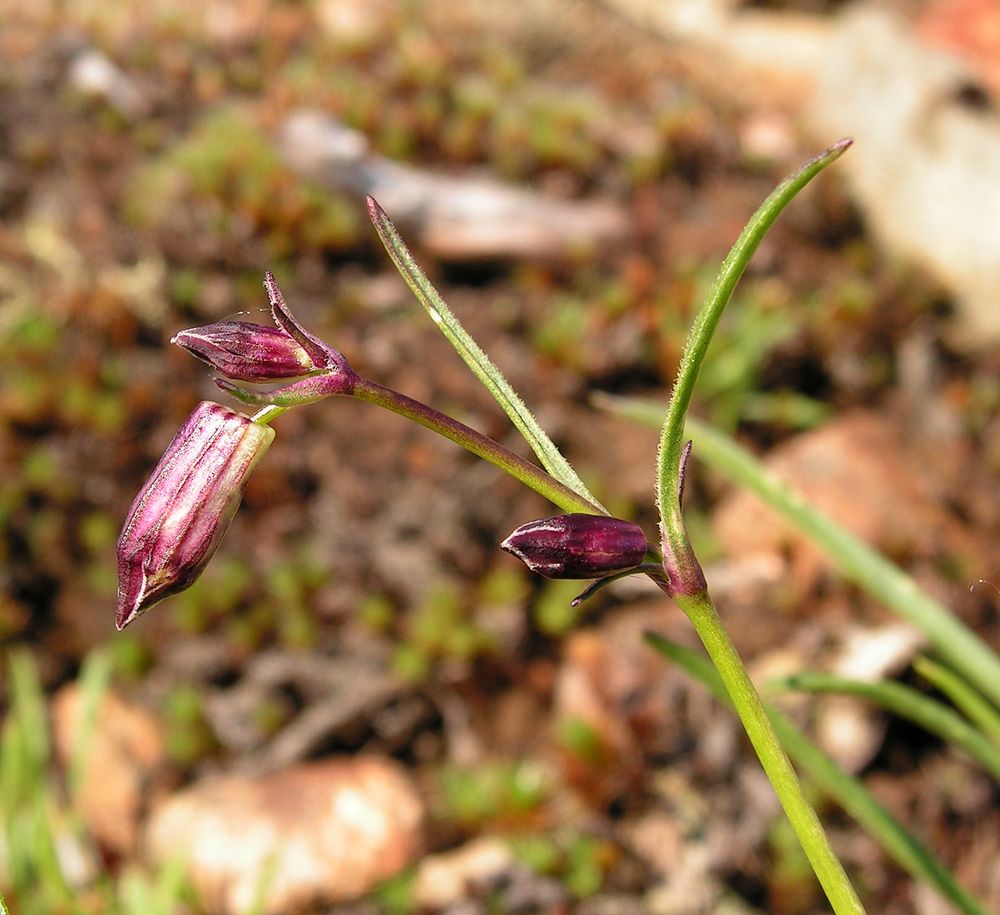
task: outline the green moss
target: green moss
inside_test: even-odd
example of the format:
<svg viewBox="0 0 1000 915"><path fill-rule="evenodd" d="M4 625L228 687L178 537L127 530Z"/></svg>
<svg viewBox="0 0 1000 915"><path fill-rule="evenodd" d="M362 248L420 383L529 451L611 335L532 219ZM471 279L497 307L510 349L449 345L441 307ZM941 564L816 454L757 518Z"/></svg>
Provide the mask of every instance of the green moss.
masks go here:
<svg viewBox="0 0 1000 915"><path fill-rule="evenodd" d="M599 734L589 722L577 716L560 719L557 724L557 740L559 744L567 753L584 762L592 764L602 761L605 752L604 745Z"/></svg>
<svg viewBox="0 0 1000 915"><path fill-rule="evenodd" d="M380 911L389 915L409 915L419 910L415 899L413 890L416 872L414 868L408 868L391 878L379 884L372 892L370 897Z"/></svg>
<svg viewBox="0 0 1000 915"><path fill-rule="evenodd" d="M585 368L582 341L587 336L588 307L582 300L568 295L556 296L546 311L545 318L532 332L532 344L539 353L555 360L564 365L579 369Z"/></svg>
<svg viewBox="0 0 1000 915"><path fill-rule="evenodd" d="M396 609L392 601L384 595L372 594L365 598L358 609L358 618L362 624L375 632L383 633L389 630L396 614Z"/></svg>
<svg viewBox="0 0 1000 915"><path fill-rule="evenodd" d="M188 267L182 267L172 272L169 279L169 296L175 303L183 308L191 308L196 304L201 294L203 283L200 273L195 269Z"/></svg>
<svg viewBox="0 0 1000 915"><path fill-rule="evenodd" d="M40 446L32 449L26 454L21 466L24 481L31 487L41 490L47 490L54 485L61 476L58 458L46 447Z"/></svg>
<svg viewBox="0 0 1000 915"><path fill-rule="evenodd" d="M262 737L267 738L277 733L289 720L291 713L288 703L275 696L266 696L254 707L251 717L253 727Z"/></svg>
<svg viewBox="0 0 1000 915"><path fill-rule="evenodd" d="M33 354L43 356L49 354L59 345L62 332L60 323L40 310L32 309L24 311L12 321L0 322L0 355L11 357L16 354Z"/></svg>
<svg viewBox="0 0 1000 915"><path fill-rule="evenodd" d="M529 586L525 573L519 569L499 568L490 571L479 581L478 590L480 603L487 608L521 603L527 596Z"/></svg>
<svg viewBox="0 0 1000 915"><path fill-rule="evenodd" d="M574 628L584 610L583 606L573 607L571 602L585 588L586 582L552 580L546 581L534 605L534 619L539 630L547 635L556 636L564 634Z"/></svg>
<svg viewBox="0 0 1000 915"><path fill-rule="evenodd" d="M539 767L531 761L498 759L471 768L449 765L442 768L436 775L436 802L441 816L468 828L482 828L490 824L513 826L528 819L531 813L544 803L548 793L548 787Z"/></svg>
<svg viewBox="0 0 1000 915"><path fill-rule="evenodd" d="M402 644L394 648L391 664L392 671L403 680L412 683L419 683L425 680L429 674L431 663L430 659L426 653L410 645Z"/></svg>
<svg viewBox="0 0 1000 915"><path fill-rule="evenodd" d="M278 633L280 642L286 647L294 649L303 649L313 647L316 643L318 632L317 625L308 608L300 606L285 609L277 615Z"/></svg>
<svg viewBox="0 0 1000 915"><path fill-rule="evenodd" d="M192 685L178 685L170 692L164 704L165 747L170 758L183 765L191 765L214 751L218 745L204 712L202 695L199 689Z"/></svg>
<svg viewBox="0 0 1000 915"><path fill-rule="evenodd" d="M149 671L153 664L153 655L149 646L141 638L126 631L109 640L107 649L110 653L113 669L117 676L129 680L139 679Z"/></svg>
<svg viewBox="0 0 1000 915"><path fill-rule="evenodd" d="M558 878L572 895L578 899L585 899L596 895L604 885L606 872L616 856L614 848L608 842L583 834L561 831L511 836L509 840L512 851L517 860L537 873Z"/></svg>
<svg viewBox="0 0 1000 915"><path fill-rule="evenodd" d="M564 885L577 899L585 899L597 894L604 882L605 868L612 850L608 844L592 837L581 835L570 842L566 851L567 864L563 879Z"/></svg>
<svg viewBox="0 0 1000 915"><path fill-rule="evenodd" d="M341 195L296 176L281 160L272 142L247 113L225 106L203 117L185 138L139 169L130 180L122 209L128 221L137 228L158 231L187 227L223 244L243 244L247 228L268 242L269 258L283 258L306 249L318 250L341 249L357 244L361 225L357 210ZM182 301L198 292L189 276L174 292Z"/></svg>
<svg viewBox="0 0 1000 915"><path fill-rule="evenodd" d="M435 661L446 659L470 661L481 655L492 653L498 647L494 636L476 622L473 605L462 592L450 584L441 582L430 589L405 619L404 628L407 650L399 653L406 667L414 673L431 667ZM423 659L419 665L415 661L417 655Z"/></svg>

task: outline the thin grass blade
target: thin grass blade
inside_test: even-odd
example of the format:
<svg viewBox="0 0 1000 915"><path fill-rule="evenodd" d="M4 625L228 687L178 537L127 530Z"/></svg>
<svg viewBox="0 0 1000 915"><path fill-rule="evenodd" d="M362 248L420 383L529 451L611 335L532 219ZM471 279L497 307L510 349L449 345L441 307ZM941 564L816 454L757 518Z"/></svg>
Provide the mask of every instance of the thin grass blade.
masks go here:
<svg viewBox="0 0 1000 915"><path fill-rule="evenodd" d="M1000 713L965 680L950 668L925 656L920 656L913 662L916 671L951 700L957 708L985 734L990 738L996 751L1000 750Z"/></svg>
<svg viewBox="0 0 1000 915"><path fill-rule="evenodd" d="M778 691L798 691L856 696L869 700L889 712L912 722L946 742L962 749L1000 782L1000 754L990 741L964 718L946 705L930 698L903 684L891 681L872 683L820 673L802 673L794 676L774 680L768 683L768 689Z"/></svg>
<svg viewBox="0 0 1000 915"><path fill-rule="evenodd" d="M993 703L1000 706L1000 657L974 632L945 607L920 588L916 581L864 542L825 515L813 508L772 474L749 452L727 435L693 417L687 417L685 435L694 440L693 454L734 483L745 486L788 520L832 559L841 573L923 632L936 651ZM649 426L657 426L662 422L663 406L650 401L601 395L594 403Z"/></svg>
<svg viewBox="0 0 1000 915"><path fill-rule="evenodd" d="M110 684L112 661L110 652L97 650L89 655L82 666L79 677L81 709L80 724L75 734L68 767L68 786L71 799L77 799L88 762L91 744L96 728L100 704Z"/></svg>
<svg viewBox="0 0 1000 915"><path fill-rule="evenodd" d="M989 915L982 904L958 883L953 874L927 848L878 802L858 780L844 773L830 757L812 743L787 717L768 704L768 714L779 738L789 755L815 784L823 790L866 830L899 865L917 879L926 883L966 915ZM697 652L655 634L647 634L647 641L659 652L709 689L717 700L728 706L729 702L723 683L708 660Z"/></svg>

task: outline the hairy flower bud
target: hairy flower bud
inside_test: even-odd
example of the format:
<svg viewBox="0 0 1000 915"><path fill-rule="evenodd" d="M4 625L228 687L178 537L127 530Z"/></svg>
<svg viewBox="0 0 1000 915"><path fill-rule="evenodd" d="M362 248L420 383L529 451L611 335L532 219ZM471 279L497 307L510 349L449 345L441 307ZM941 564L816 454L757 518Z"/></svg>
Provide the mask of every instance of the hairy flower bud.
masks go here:
<svg viewBox="0 0 1000 915"><path fill-rule="evenodd" d="M244 403L259 405L274 404L289 407L336 395L350 395L353 391L357 376L341 353L306 330L291 313L271 272L266 271L265 282L275 328L246 322L225 321L184 330L174 336L171 342L180 346L218 371L224 377L216 379L217 385ZM301 379L268 392L253 392L232 382L262 384L296 378Z"/></svg>
<svg viewBox="0 0 1000 915"><path fill-rule="evenodd" d="M204 401L198 405L167 448L161 460L131 506L118 542L118 585L116 625L121 630L157 601L191 586L214 553L238 507L250 475L274 438L274 430L220 405Z"/></svg>
<svg viewBox="0 0 1000 915"><path fill-rule="evenodd" d="M280 329L247 322L224 321L181 331L172 338L171 342L180 346L216 370L225 377L237 381L256 383L301 377L318 370L304 348L292 337Z"/></svg>
<svg viewBox="0 0 1000 915"><path fill-rule="evenodd" d="M529 522L519 527L502 542L501 547L521 559L531 570L548 578L569 579L586 579L603 577L638 566L645 556L647 545L645 534L640 526L632 522L607 516L576 513Z"/></svg>

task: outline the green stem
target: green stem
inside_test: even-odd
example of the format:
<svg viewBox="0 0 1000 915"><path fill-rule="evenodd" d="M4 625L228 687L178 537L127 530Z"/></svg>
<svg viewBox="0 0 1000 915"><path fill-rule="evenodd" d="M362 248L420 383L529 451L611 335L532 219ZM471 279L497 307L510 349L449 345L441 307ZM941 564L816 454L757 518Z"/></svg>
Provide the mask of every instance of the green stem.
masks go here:
<svg viewBox="0 0 1000 915"><path fill-rule="evenodd" d="M821 750L787 718L771 705L764 705L775 731L789 755L811 780L825 791L879 842L885 851L916 879L925 881L966 915L987 915L985 907L961 886L950 871L938 861L927 847L877 801L860 781L844 773L833 760ZM716 670L702 654L652 633L647 633L647 639L654 648L708 688L719 701L730 705L726 691Z"/></svg>
<svg viewBox="0 0 1000 915"><path fill-rule="evenodd" d="M466 425L422 403L367 379L359 379L352 393L355 397L388 409L434 431L501 469L567 512L581 512L593 514L605 514L601 508L549 475L546 471L510 451L497 442Z"/></svg>
<svg viewBox="0 0 1000 915"><path fill-rule="evenodd" d="M837 915L864 913L864 909L838 858L833 851L820 821L805 795L798 778L776 735L760 697L750 678L707 593L689 596L675 595L674 599L691 620L725 686L733 705L809 861Z"/></svg>
<svg viewBox="0 0 1000 915"><path fill-rule="evenodd" d="M288 411L289 407L283 407L273 404L269 404L261 409L251 417L252 421L261 425L268 425L275 419Z"/></svg>
<svg viewBox="0 0 1000 915"><path fill-rule="evenodd" d="M761 241L782 210L809 181L844 153L852 141L845 138L817 156L780 184L753 215L722 264L704 305L693 323L684 351L662 429L658 456L657 497L665 543L672 549L664 549L668 556L672 550L679 555L688 546L677 494L681 470L681 457L684 445L684 422L698 375L717 323L739 280Z"/></svg>
<svg viewBox="0 0 1000 915"><path fill-rule="evenodd" d="M657 463L656 492L667 583L657 583L687 613L721 677L765 771L832 906L838 915L865 912L832 847L816 814L804 794L796 774L776 736L758 694L709 597L704 576L685 529L682 511L683 484L688 454L684 438L684 424L698 374L725 306L757 247L782 210L809 181L846 151L852 141L843 139L806 164L778 186L753 215L724 260L709 295L693 323L684 350L662 428Z"/></svg>
<svg viewBox="0 0 1000 915"><path fill-rule="evenodd" d="M769 689L788 690L858 696L870 700L889 712L909 720L948 743L960 748L981 764L994 778L1000 781L1000 755L991 741L954 710L942 703L932 699L903 684L892 681L871 683L822 673L802 673L785 678L778 679L768 684Z"/></svg>
<svg viewBox="0 0 1000 915"><path fill-rule="evenodd" d="M440 434L501 469L567 512L581 512L593 514L608 514L602 507L554 478L544 470L512 452L499 443L455 419L421 402L367 379L359 378L350 395L390 410ZM291 408L270 404L259 410L252 418L253 422L267 425Z"/></svg>

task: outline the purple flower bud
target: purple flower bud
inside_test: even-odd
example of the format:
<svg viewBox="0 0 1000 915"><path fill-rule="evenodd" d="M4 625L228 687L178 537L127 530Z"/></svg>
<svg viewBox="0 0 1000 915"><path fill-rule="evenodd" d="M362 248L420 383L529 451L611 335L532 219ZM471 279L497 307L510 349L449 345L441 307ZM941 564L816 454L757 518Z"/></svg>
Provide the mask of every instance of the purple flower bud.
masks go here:
<svg viewBox="0 0 1000 915"><path fill-rule="evenodd" d="M121 630L159 600L190 587L214 553L238 507L250 475L274 438L274 430L220 405L204 401L198 405L168 447L132 505L118 541L118 585L116 625Z"/></svg>
<svg viewBox="0 0 1000 915"><path fill-rule="evenodd" d="M182 347L229 379L253 383L306 376L318 369L302 346L282 330L252 323L225 321L180 331L170 341Z"/></svg>
<svg viewBox="0 0 1000 915"><path fill-rule="evenodd" d="M287 306L272 274L268 270L264 280L275 328L246 322L220 322L181 331L170 340L218 371L224 378L217 380L221 387L248 403L280 403L290 406L338 394L350 394L358 377L341 353L307 331L295 318ZM254 393L224 380L257 384L290 378L305 379L266 393Z"/></svg>
<svg viewBox="0 0 1000 915"><path fill-rule="evenodd" d="M607 516L576 513L533 521L520 526L501 544L502 548L521 559L531 570L548 578L569 579L583 579L598 578L638 566L646 555L647 543L642 527L632 522Z"/></svg>

